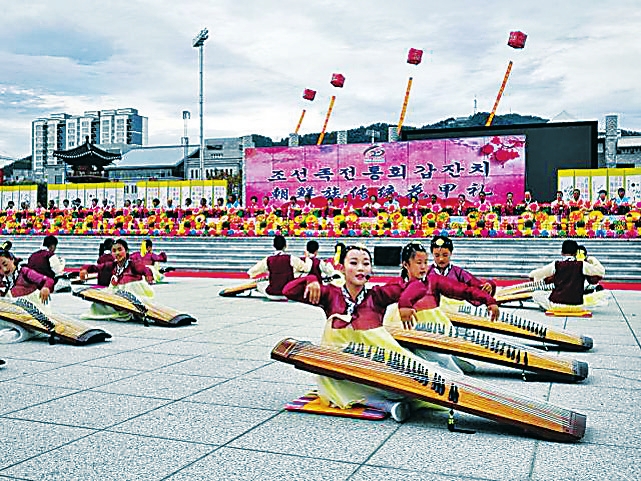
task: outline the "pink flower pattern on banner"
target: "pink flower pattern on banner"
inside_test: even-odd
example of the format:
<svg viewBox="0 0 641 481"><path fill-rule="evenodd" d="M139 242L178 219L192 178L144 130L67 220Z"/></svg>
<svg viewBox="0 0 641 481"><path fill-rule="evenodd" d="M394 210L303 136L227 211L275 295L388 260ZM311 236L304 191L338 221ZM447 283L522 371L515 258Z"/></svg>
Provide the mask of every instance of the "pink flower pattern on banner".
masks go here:
<svg viewBox="0 0 641 481"><path fill-rule="evenodd" d="M508 161L521 157L520 150L524 148L525 142L522 138L516 137L501 137L495 136L490 141L490 142L482 146L480 150L481 154L486 156L497 163L503 168Z"/></svg>

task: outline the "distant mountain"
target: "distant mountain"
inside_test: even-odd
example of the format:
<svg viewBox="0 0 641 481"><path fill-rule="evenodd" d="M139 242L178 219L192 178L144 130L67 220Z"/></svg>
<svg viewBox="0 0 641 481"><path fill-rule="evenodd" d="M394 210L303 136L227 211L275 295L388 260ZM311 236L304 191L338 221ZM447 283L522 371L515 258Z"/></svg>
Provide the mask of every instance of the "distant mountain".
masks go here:
<svg viewBox="0 0 641 481"><path fill-rule="evenodd" d="M347 143L367 143L372 141L371 133L367 134L368 130L378 132L377 141L382 142L388 142L388 128L393 124L381 123L377 123L367 126L361 126L347 131ZM424 125L418 128L422 129L455 128L483 126L488 118L489 112L480 112L468 117L450 118L432 124ZM525 116L517 114L495 115L492 125L508 125L538 123L545 123L549 120L535 116ZM284 146L288 145L288 138L283 138L279 141L273 141L270 137L254 134L252 137L256 147ZM301 135L299 145L316 145L319 133ZM324 144L336 144L337 132L326 132ZM417 127L405 125L403 129L408 130L417 129Z"/></svg>

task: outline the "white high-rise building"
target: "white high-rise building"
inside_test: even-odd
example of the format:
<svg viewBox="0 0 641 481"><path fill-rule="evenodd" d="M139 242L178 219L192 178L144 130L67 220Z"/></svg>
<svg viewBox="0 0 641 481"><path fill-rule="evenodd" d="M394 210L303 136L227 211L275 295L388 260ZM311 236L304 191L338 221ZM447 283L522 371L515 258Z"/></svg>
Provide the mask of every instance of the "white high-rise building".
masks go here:
<svg viewBox="0 0 641 481"><path fill-rule="evenodd" d="M137 109L131 108L94 111L87 111L82 115L72 115L65 113L53 114L47 118L36 119L32 123L32 165L35 179L52 183L64 183L65 166L59 164L52 154L56 150L68 150L78 147L88 140L93 144L97 144L104 149L122 151L125 145L147 145L148 137L148 118L139 115Z"/></svg>

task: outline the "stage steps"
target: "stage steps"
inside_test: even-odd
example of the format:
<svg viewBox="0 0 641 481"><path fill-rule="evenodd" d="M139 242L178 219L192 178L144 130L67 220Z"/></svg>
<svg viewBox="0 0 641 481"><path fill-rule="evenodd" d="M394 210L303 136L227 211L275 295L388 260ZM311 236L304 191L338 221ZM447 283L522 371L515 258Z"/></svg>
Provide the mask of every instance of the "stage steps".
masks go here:
<svg viewBox="0 0 641 481"><path fill-rule="evenodd" d="M564 239L484 239L454 238L453 262L469 270L478 277L506 279L524 279L530 271L560 257L561 245ZM155 251L167 251L169 264L180 269L231 272L245 271L256 262L273 251L271 237L233 237L227 238L175 237L171 238L153 238ZM641 250L641 239L576 239L579 243L585 245L589 254L596 256L606 269L606 280L620 282L641 282L641 264L637 255ZM58 252L66 261L68 267L79 267L83 264L95 262L102 237L96 236L60 236ZM320 258L332 257L336 241L341 241L347 244L362 242L373 251L375 246L402 246L411 240L399 238L317 238L320 245ZM29 254L41 246L43 236L7 236L14 244L13 250L15 254L26 259ZM302 256L308 238L288 238L288 252ZM378 275L398 275L400 267L384 267L375 265L374 272ZM144 237L128 236L124 239L129 243L131 252L139 250L140 242ZM423 244L429 250L429 239L423 239Z"/></svg>

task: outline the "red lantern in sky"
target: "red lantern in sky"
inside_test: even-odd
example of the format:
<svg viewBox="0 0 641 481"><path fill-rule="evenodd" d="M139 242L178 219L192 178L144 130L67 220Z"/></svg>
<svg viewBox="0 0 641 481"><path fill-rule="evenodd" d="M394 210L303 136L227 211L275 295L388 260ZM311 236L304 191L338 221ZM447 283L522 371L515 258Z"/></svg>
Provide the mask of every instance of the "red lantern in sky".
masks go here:
<svg viewBox="0 0 641 481"><path fill-rule="evenodd" d="M303 98L306 100L312 101L315 99L316 91L311 89L305 89L303 94Z"/></svg>
<svg viewBox="0 0 641 481"><path fill-rule="evenodd" d="M512 31L509 36L508 45L513 48L518 49L523 49L526 41L527 35L522 32L518 31Z"/></svg>
<svg viewBox="0 0 641 481"><path fill-rule="evenodd" d="M334 87L341 88L344 86L345 78L342 74L338 73L333 73L332 75L331 82L330 82Z"/></svg>
<svg viewBox="0 0 641 481"><path fill-rule="evenodd" d="M423 50L416 49L412 48L411 47L408 53L407 63L411 64L416 65L420 64L422 60Z"/></svg>

